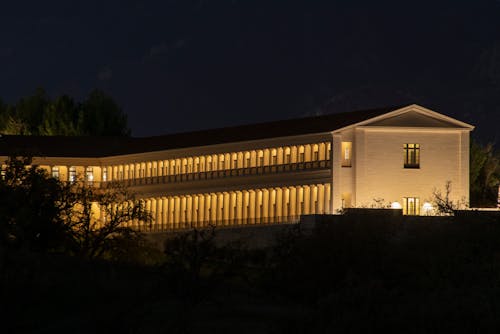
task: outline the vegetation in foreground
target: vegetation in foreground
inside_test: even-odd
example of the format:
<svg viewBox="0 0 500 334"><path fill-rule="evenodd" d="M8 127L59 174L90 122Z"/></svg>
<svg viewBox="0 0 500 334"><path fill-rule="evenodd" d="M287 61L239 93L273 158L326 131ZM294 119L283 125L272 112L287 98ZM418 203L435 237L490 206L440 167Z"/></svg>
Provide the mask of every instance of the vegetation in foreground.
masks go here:
<svg viewBox="0 0 500 334"><path fill-rule="evenodd" d="M209 332L280 333L353 332L387 330L397 330L409 333L443 331L471 332L496 330L500 325L498 297L500 293L500 221L480 222L454 222L448 216L440 222L402 224L384 220L356 220L322 224L311 234L302 233L299 226L286 228L276 238L276 246L267 249L251 250L241 243L216 246L217 229L179 233L167 240L164 253L146 253L144 248L138 249L134 260L114 260L86 259L59 254L43 254L26 251L10 253L1 276L1 313L10 320L3 323L3 332L30 333L102 332L157 333L204 333Z"/></svg>

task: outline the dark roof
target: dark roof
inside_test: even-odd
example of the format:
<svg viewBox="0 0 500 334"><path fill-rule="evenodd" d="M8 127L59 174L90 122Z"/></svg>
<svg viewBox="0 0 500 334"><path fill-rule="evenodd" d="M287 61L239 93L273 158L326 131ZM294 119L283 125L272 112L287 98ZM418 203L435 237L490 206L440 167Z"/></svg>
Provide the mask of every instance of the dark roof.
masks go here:
<svg viewBox="0 0 500 334"><path fill-rule="evenodd" d="M394 110L401 107L388 107L384 108L332 114L246 125L165 135L159 136L134 138L130 137L104 137L82 136L67 137L61 136L26 136L4 135L0 136L0 155L6 156L13 155L63 157L102 157L164 150L226 143L280 137L326 132L331 131L375 117Z"/></svg>

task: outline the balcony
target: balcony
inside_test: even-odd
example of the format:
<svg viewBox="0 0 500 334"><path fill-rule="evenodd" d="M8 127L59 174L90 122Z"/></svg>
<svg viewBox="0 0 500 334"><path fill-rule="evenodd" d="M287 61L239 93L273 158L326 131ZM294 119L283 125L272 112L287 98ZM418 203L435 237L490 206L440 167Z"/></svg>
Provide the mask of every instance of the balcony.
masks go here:
<svg viewBox="0 0 500 334"><path fill-rule="evenodd" d="M321 161L316 161L296 163L245 168L200 172L188 173L173 175L157 176L115 181L125 186L136 186L158 184L165 184L192 181L222 179L232 177L262 175L295 172L303 170L319 170L331 168L331 160L319 160ZM103 187L112 182L111 180L107 182L102 182ZM95 181L94 185L99 186Z"/></svg>
<svg viewBox="0 0 500 334"><path fill-rule="evenodd" d="M164 224L158 224L154 223L148 224L137 224L131 223L127 225L130 227L141 232L164 232L186 230L197 228L208 228L213 227L217 228L246 227L258 225L261 226L266 226L282 224L296 224L300 221L301 215L295 215L293 216L285 216L265 217L253 218L231 219L224 220L220 219L213 221L189 221L175 222Z"/></svg>

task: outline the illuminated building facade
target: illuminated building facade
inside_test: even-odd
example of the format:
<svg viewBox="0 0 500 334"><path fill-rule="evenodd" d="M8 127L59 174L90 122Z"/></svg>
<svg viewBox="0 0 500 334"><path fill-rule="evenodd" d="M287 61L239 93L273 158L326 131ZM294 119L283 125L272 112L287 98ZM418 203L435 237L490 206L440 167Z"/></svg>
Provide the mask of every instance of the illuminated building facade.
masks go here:
<svg viewBox="0 0 500 334"><path fill-rule="evenodd" d="M452 185L452 200L467 203L469 196L469 133L474 127L417 105L402 107L360 111L186 133L144 138L86 137L38 137L4 136L0 139L0 154L5 161L9 155L21 152L34 157L33 163L45 168L53 177L70 182L82 180L96 187L102 187L111 182L122 182L144 200L154 219L152 230L159 231L196 226L282 223L297 221L301 215L318 214L332 214L349 207L367 207L385 205L402 208L405 214L429 214L432 210L432 191L443 188L448 180Z"/></svg>

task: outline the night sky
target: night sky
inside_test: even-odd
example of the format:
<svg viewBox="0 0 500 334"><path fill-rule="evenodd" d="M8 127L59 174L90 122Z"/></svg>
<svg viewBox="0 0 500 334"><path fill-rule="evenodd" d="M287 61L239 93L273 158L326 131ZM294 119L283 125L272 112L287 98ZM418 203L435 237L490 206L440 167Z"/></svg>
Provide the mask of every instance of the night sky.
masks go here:
<svg viewBox="0 0 500 334"><path fill-rule="evenodd" d="M11 1L0 4L0 99L13 104L19 97L32 94L37 87L44 87L51 97L66 93L81 101L93 88L100 88L112 95L127 114L134 137L297 117L328 112L341 112L367 108L416 103L476 125L475 136L485 141L500 141L500 65L500 0L386 2L380 1L250 1L246 0L208 1L129 1Z"/></svg>

